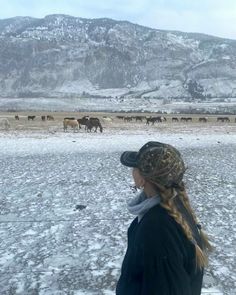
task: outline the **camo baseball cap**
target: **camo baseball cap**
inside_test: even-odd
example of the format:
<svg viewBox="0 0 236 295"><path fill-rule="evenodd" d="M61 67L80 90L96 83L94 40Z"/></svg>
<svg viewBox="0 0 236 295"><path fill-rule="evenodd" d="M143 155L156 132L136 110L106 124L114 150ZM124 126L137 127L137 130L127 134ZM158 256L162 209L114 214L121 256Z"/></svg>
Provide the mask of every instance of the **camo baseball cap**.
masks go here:
<svg viewBox="0 0 236 295"><path fill-rule="evenodd" d="M134 167L138 168L143 176L147 179L155 183L160 184L166 187L172 187L179 184L182 181L184 173L186 169L181 155L179 151L171 145L154 141L150 141L143 146L141 148L138 152L132 151L125 151L121 156L120 160L123 165L130 167Z"/></svg>

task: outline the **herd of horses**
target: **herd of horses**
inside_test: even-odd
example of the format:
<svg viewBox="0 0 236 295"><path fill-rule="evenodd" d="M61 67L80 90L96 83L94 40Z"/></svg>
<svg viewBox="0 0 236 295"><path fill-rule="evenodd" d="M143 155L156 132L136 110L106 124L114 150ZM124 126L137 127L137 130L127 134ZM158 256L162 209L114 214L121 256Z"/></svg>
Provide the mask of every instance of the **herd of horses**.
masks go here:
<svg viewBox="0 0 236 295"><path fill-rule="evenodd" d="M167 118L163 116L145 117L147 116L117 116L117 118L124 121L125 122L129 122L133 121L137 122L139 121L141 122L146 121L147 126L148 125L151 123L153 126L155 122L156 123L166 122L167 120ZM191 117L172 117L171 120L173 122L193 122L193 118ZM228 117L217 117L216 121L219 122L231 122L230 118ZM202 122L206 123L210 120L209 119L208 117L199 117L198 120L198 122ZM234 120L235 124L236 122L236 117Z"/></svg>
<svg viewBox="0 0 236 295"><path fill-rule="evenodd" d="M125 122L129 122L133 121L137 122L139 121L141 122L146 121L147 126L151 123L153 124L157 122L166 122L167 118L163 116L139 116L141 115L135 116L119 116L121 115L115 117L118 119L120 119ZM96 124L99 128L101 123L100 122L98 118L89 118L89 116L85 116L81 119L76 119L73 117L64 118L64 120L77 120L78 122L78 128L80 129L82 124L83 125L88 125L88 129L90 129L90 124ZM172 117L171 120L173 122L191 122L193 121L193 117ZM53 116L51 115L42 115L41 118L42 121L53 121L55 120ZM216 118L217 123L218 122L231 122L230 118L221 116ZM199 117L198 120L200 122L208 122L210 118L206 117ZM31 120L34 121L36 117L35 115L28 115L27 118L29 122ZM20 120L19 115L15 115L15 120ZM236 116L234 121L235 123L236 121ZM102 118L108 118L106 116ZM99 121L100 124L98 124Z"/></svg>
<svg viewBox="0 0 236 295"><path fill-rule="evenodd" d="M81 126L84 125L87 132L91 132L93 129L95 133L99 127L100 132L103 132L103 128L99 119L95 117L95 118L87 116L85 116L80 119L76 119L75 117L65 117L63 120L63 126L64 132L68 131L68 127L70 127L72 128L74 132L79 131L80 128L81 130ZM42 121L53 121L55 120L53 116L51 115L42 115L41 118ZM28 115L27 118L28 121L34 121L36 118L36 116L34 115ZM19 115L15 115L15 120L20 120L20 119Z"/></svg>
<svg viewBox="0 0 236 295"><path fill-rule="evenodd" d="M54 117L50 115L45 116L44 114L42 117L41 115L41 120L44 121L54 121ZM36 117L35 115L29 115L28 117L27 115L27 120L30 121L30 120L34 121ZM19 115L15 115L15 120L20 120L20 119Z"/></svg>
<svg viewBox="0 0 236 295"><path fill-rule="evenodd" d="M65 117L63 120L63 128L64 132L68 132L68 127L73 129L74 132L78 132L84 125L84 129L88 132L94 131L95 133L99 129L100 132L103 132L103 127L98 117L83 116L83 117L78 119L74 117ZM143 116L139 115L135 116L119 116L121 115L115 117L124 122L146 122L146 125L165 122L167 121L167 118L163 116ZM168 121L175 122L182 122L186 123L196 121L205 123L213 121L211 117L191 117L185 116L183 117L177 116L173 117L168 117ZM236 122L236 117L218 116L220 117L216 117L216 122L227 122L225 123ZM2 118L0 121L0 129L9 130L10 124L7 118ZM40 117L41 121L55 121L54 117L51 115L42 115ZM28 121L35 121L36 117L35 115L28 115L27 118ZM106 117L108 116L103 116L103 120L106 121L112 122L114 118ZM20 120L19 115L15 115L15 120Z"/></svg>
<svg viewBox="0 0 236 295"><path fill-rule="evenodd" d="M54 121L54 117L50 115L44 116L46 115L42 115L41 118L42 121L47 121L45 120L50 121ZM34 114L33 116L28 116L27 118L29 122L31 120L34 121L36 117ZM17 114L15 117L16 120L19 120L19 116Z"/></svg>

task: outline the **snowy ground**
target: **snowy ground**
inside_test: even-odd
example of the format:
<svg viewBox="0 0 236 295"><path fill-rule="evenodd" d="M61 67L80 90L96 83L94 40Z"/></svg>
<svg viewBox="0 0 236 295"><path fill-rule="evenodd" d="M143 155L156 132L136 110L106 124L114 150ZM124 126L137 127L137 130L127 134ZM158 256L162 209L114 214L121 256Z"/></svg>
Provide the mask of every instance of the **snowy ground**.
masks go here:
<svg viewBox="0 0 236 295"><path fill-rule="evenodd" d="M223 112L227 111L236 112L236 98L231 98L219 101L219 99L212 99L211 101L199 102L170 101L161 99L147 98L140 98L140 99L130 97L126 98L55 98L0 98L0 110L5 111L9 110L22 111L26 110L31 111L95 111L118 112L127 112L135 110L139 112L152 112L163 111L168 113L177 112L190 111L193 109L209 111L213 113L217 111Z"/></svg>
<svg viewBox="0 0 236 295"><path fill-rule="evenodd" d="M55 134L45 133L0 133L0 159L1 165L0 188L0 285L1 295L18 294L63 295L61 294L86 295L113 294L126 246L126 230L133 217L126 210L126 201L133 196L130 186L132 182L130 171L119 163L120 152L127 149L137 149L148 140L157 140L173 144L180 149L189 168L185 178L193 205L197 212L203 226L212 238L215 250L210 259L210 265L205 275L203 294L214 295L218 294L236 295L236 193L236 132L212 132L211 128L196 132L160 131L153 128L148 132L141 130L115 130L101 134L71 133L65 134L59 131ZM86 205L85 210L76 210L76 205Z"/></svg>

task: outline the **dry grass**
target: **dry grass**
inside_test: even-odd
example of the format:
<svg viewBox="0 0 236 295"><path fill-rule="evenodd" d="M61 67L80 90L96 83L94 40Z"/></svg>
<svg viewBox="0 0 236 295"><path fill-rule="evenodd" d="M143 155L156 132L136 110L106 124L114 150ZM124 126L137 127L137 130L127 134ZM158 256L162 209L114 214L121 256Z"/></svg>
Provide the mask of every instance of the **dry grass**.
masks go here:
<svg viewBox="0 0 236 295"><path fill-rule="evenodd" d="M177 131L179 132L189 130L197 131L199 130L210 129L214 132L223 131L227 133L231 132L236 133L236 129L235 116L226 116L230 118L230 122L217 122L218 115L207 115L208 119L208 123L199 122L199 117L205 117L206 115L174 114L169 114L165 115L167 121L162 123L158 123L146 125L146 121L144 118L143 122L133 120L130 122L125 122L121 119L118 119L117 116L147 116L145 117L154 116L160 116L160 114L148 113L113 113L91 112L46 112L36 111L38 112L29 111L27 112L20 112L16 113L6 112L0 112L0 118L7 118L10 123L10 129L14 131L52 131L62 131L63 124L62 123L64 117L70 117L81 118L86 115L99 118L105 130L113 129L116 130L123 130L127 129L134 130L138 129L147 130L147 131L154 128L158 128L160 130ZM192 122L172 122L172 117L176 117L179 119L182 117L192 117ZM55 121L42 121L40 117L44 115L45 116L50 115L54 117ZM28 121L28 115L34 115L37 117L33 120ZM15 115L19 115L19 120L15 120Z"/></svg>

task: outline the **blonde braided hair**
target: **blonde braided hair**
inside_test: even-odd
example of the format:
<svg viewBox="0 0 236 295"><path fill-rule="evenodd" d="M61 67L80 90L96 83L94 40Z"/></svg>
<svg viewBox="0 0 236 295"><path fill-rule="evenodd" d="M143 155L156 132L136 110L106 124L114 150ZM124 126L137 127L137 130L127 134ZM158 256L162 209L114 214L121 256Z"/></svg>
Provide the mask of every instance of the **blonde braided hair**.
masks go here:
<svg viewBox="0 0 236 295"><path fill-rule="evenodd" d="M177 194L184 206L188 212L192 217L196 224L198 224L197 218L192 208L191 207L189 199L183 182L175 188L167 188L159 184L153 183L159 191L161 196L161 201L160 205L167 210L168 214L173 217L176 222L180 225L184 232L187 238L193 243L195 247L196 259L196 267L202 269L208 265L208 252L212 251L212 247L210 243L206 234L200 229L200 236L202 244L202 250L195 240L191 229L187 222L183 217L179 210L177 208L174 201Z"/></svg>
<svg viewBox="0 0 236 295"><path fill-rule="evenodd" d="M204 268L208 263L207 252L213 249L212 248L207 237L200 229L199 233L201 240L200 246L194 238L195 230L190 227L192 222L188 223L187 216L178 208L179 203L175 202L175 196L177 196L178 200L182 203L192 221L198 226L198 221L191 207L188 196L186 192L184 184L182 181L184 173L186 169L184 162L178 150L171 145L158 142L149 142L145 145L144 145L136 155L137 167L145 180L149 181L160 194L161 200L160 205L167 210L168 214L174 218L174 219L181 227L188 240L194 244L196 256L196 268Z"/></svg>
<svg viewBox="0 0 236 295"><path fill-rule="evenodd" d="M195 213L190 204L189 198L186 191L185 186L183 182L181 182L176 190L183 204L189 213L193 218L196 224L199 224L198 220ZM200 233L200 235L202 243L202 247L204 251L210 252L214 249L213 248L209 241L209 238L205 232L200 228L199 227Z"/></svg>

